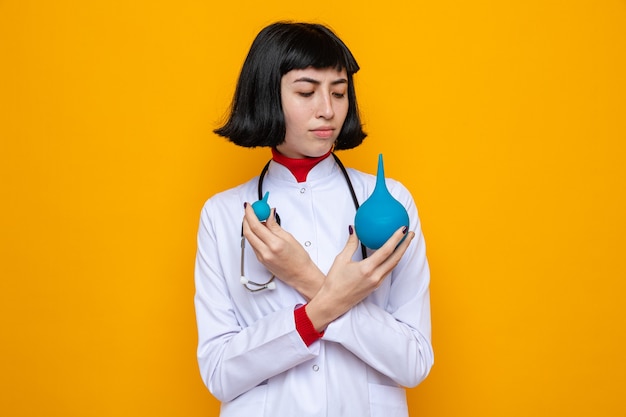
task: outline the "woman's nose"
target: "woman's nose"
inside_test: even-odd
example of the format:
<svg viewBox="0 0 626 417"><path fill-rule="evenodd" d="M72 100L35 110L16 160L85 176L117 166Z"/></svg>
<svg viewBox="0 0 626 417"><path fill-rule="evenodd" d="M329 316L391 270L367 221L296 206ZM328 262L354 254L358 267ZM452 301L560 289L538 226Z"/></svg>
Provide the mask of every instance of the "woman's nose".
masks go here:
<svg viewBox="0 0 626 417"><path fill-rule="evenodd" d="M320 99L317 105L317 118L331 119L334 115L334 109L332 101L332 98L330 94L320 95Z"/></svg>

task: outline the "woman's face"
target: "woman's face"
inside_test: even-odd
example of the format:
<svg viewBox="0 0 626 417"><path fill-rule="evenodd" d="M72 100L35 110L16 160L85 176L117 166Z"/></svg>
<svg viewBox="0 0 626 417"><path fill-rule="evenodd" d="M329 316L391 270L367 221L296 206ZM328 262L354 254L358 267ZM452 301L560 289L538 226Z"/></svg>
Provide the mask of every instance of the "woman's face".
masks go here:
<svg viewBox="0 0 626 417"><path fill-rule="evenodd" d="M339 135L347 114L349 105L348 96L348 80L345 68L339 71L334 68L317 69L310 67L305 69L292 70L283 76L281 82L281 93L282 105L286 126L286 133L284 142L277 146L278 151L287 157L294 158L319 157L327 153L331 148Z"/></svg>

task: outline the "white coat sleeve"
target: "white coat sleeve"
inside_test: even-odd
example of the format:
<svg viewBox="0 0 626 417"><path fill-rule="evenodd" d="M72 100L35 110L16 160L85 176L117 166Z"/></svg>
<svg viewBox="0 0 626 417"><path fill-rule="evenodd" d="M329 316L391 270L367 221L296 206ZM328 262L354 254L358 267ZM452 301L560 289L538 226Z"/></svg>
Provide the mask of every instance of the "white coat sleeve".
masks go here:
<svg viewBox="0 0 626 417"><path fill-rule="evenodd" d="M268 315L245 327L240 325L225 277L221 251L225 250L223 243L219 248L216 232L219 222L224 222L224 218L212 211L209 201L202 211L198 236L198 246L195 268L195 283L196 287L195 304L198 329L198 361L202 379L212 394L222 402L230 401L266 380L316 356L319 352L319 346L307 348L295 328L293 308L285 308ZM228 256L239 256L232 253ZM234 251L232 247L226 250Z"/></svg>
<svg viewBox="0 0 626 417"><path fill-rule="evenodd" d="M403 386L414 387L426 378L434 362L434 358L431 341L431 323L429 285L430 273L426 255L425 244L416 207L408 191L400 183L395 183L394 195L405 205L409 214L410 228L416 235L400 262L381 286L370 296L328 326L324 335L324 340L339 343L370 366Z"/></svg>

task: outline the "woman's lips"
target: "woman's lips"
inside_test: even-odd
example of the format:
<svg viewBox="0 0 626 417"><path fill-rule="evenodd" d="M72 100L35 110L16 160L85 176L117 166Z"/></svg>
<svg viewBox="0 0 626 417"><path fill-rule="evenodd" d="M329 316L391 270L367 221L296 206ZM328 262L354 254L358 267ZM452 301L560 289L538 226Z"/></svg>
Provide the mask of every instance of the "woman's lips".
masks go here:
<svg viewBox="0 0 626 417"><path fill-rule="evenodd" d="M312 133L316 136L320 138L330 138L333 134L334 130L330 128L326 129L316 129L312 130Z"/></svg>

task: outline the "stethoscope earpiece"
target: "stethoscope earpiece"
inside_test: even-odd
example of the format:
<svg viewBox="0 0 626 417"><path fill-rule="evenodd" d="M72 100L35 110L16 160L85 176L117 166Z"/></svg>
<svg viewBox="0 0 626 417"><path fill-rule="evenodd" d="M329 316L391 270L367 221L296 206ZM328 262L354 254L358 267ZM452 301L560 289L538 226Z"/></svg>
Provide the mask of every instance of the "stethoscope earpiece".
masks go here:
<svg viewBox="0 0 626 417"><path fill-rule="evenodd" d="M240 282L248 291L253 292L261 291L266 289L273 290L277 287L274 281L276 275L272 275L269 281L263 284L248 280L243 274L240 278Z"/></svg>

